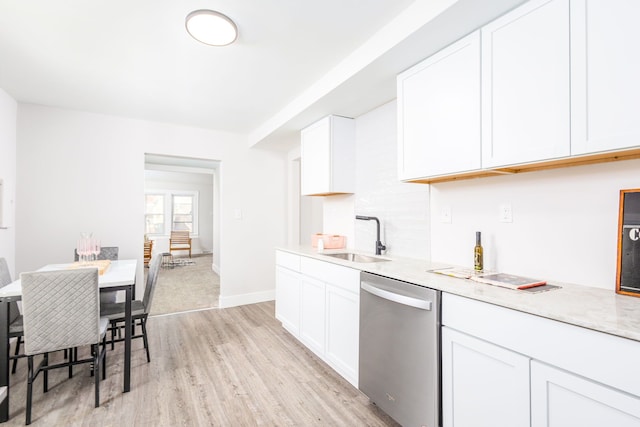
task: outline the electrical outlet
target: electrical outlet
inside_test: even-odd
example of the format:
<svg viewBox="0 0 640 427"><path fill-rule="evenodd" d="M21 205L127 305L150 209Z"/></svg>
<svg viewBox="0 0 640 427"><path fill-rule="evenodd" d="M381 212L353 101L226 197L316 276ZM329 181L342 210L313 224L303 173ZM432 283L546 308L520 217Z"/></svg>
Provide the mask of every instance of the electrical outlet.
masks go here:
<svg viewBox="0 0 640 427"><path fill-rule="evenodd" d="M448 206L446 206L441 209L440 222L443 223L450 223L452 222L451 217L451 208Z"/></svg>
<svg viewBox="0 0 640 427"><path fill-rule="evenodd" d="M499 218L500 222L507 223L511 223L513 222L513 218L512 207L510 203L502 203L499 208Z"/></svg>

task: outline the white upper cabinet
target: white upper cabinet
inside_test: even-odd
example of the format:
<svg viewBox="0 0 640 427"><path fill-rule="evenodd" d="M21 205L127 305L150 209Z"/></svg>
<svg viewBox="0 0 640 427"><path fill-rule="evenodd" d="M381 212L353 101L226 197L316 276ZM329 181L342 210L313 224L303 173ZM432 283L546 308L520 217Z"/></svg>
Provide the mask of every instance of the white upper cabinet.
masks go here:
<svg viewBox="0 0 640 427"><path fill-rule="evenodd" d="M353 193L355 189L355 121L349 118L334 116L328 116L309 126L301 131L301 195L323 195Z"/></svg>
<svg viewBox="0 0 640 427"><path fill-rule="evenodd" d="M398 172L400 180L409 180L432 176L476 170L480 167L480 33L475 32L453 44L399 75L397 80L398 102Z"/></svg>
<svg viewBox="0 0 640 427"><path fill-rule="evenodd" d="M570 155L570 77L569 0L532 0L482 28L482 167L486 168L546 160Z"/></svg>
<svg viewBox="0 0 640 427"><path fill-rule="evenodd" d="M636 43L640 40L640 26L637 21L640 16L640 0L578 0L571 3L571 34L572 134L571 153L575 155L640 146L640 51Z"/></svg>

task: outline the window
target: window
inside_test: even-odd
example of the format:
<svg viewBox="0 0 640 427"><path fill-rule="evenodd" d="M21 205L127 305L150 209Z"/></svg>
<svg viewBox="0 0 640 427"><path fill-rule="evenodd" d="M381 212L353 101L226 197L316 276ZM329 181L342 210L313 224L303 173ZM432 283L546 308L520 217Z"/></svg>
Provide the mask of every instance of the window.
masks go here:
<svg viewBox="0 0 640 427"><path fill-rule="evenodd" d="M198 191L154 190L150 190L145 193L145 234L155 236L168 236L172 230L181 231L187 230L193 235L197 235L198 231Z"/></svg>
<svg viewBox="0 0 640 427"><path fill-rule="evenodd" d="M194 203L194 196L190 195L173 195L172 196L172 231L182 231L187 230L193 233Z"/></svg>
<svg viewBox="0 0 640 427"><path fill-rule="evenodd" d="M164 194L145 194L145 234L164 234L165 230L164 198Z"/></svg>

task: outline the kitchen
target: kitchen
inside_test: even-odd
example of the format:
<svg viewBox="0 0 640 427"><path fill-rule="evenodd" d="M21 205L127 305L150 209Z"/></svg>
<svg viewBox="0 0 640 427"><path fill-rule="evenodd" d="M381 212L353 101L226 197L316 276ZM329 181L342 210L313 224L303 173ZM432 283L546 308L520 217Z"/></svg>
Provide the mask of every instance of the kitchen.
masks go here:
<svg viewBox="0 0 640 427"><path fill-rule="evenodd" d="M265 150L247 150L244 137L227 133L21 103L3 98L2 117L9 125L13 121L18 143L11 145L11 126L4 127L3 152L15 150L17 160L6 165L17 174L15 227L0 231L10 259L15 259L16 271L25 271L62 256L59 241L71 246L78 228L91 228L97 235L109 235L135 257L141 225L136 222L143 188L143 153L148 152L222 160L224 175L222 226L222 270L221 307L264 301L274 297L273 248L287 243L287 197L283 190L287 181L288 160L297 157L296 149L286 155ZM396 100L356 116L356 190L353 196L326 197L323 203L324 232L346 235L353 249L373 254L374 225L353 220L356 213L381 217L384 241L391 255L469 265L475 230L482 230L487 268L615 291L615 279L618 190L637 187L638 160L632 160L436 184L431 186L399 183L396 177ZM99 200L81 200L59 189L71 188L88 194L94 188L92 184L60 173L60 164L80 169L77 174L91 174L104 191ZM510 203L514 217L511 223L500 222L498 216L501 204ZM96 223L89 218L103 216L106 209L113 222ZM322 117L307 116L297 130ZM98 152L102 162L95 162L96 147L105 147ZM244 213L241 220L234 218L236 208ZM47 182L33 178L38 175L50 177ZM252 259L252 269L246 269L246 259ZM426 53L407 67L427 57ZM175 140L189 141L176 146ZM30 173L36 164L37 174ZM70 216L69 211L83 214ZM86 147L89 140L96 144Z"/></svg>

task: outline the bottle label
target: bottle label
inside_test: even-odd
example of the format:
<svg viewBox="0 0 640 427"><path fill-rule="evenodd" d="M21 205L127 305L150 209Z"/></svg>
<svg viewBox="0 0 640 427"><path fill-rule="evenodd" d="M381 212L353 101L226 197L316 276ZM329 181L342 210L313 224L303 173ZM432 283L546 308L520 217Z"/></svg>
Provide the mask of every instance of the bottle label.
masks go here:
<svg viewBox="0 0 640 427"><path fill-rule="evenodd" d="M474 269L477 271L482 271L483 269L483 256L482 251L480 248L476 248L474 252Z"/></svg>

